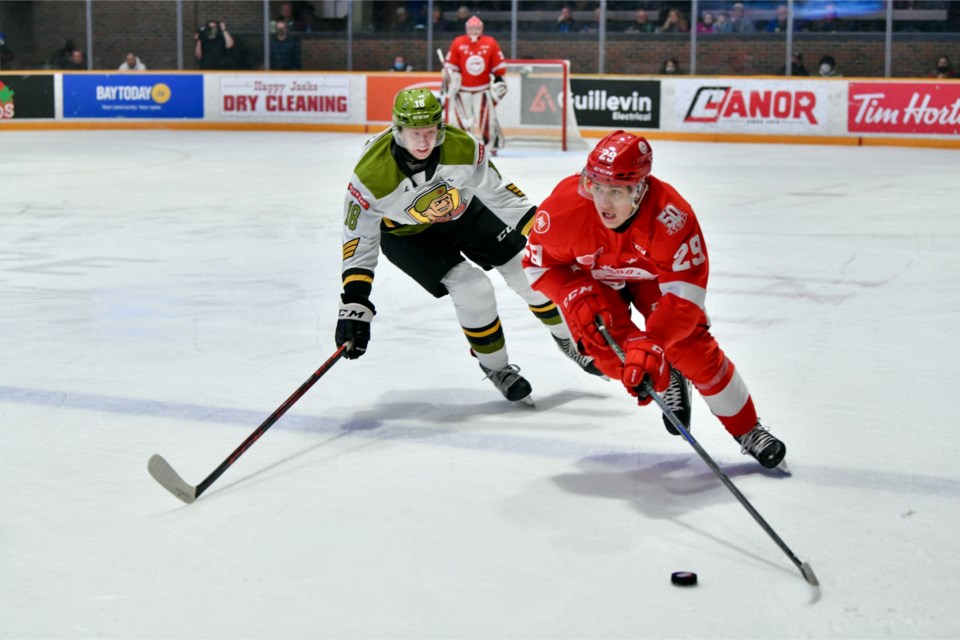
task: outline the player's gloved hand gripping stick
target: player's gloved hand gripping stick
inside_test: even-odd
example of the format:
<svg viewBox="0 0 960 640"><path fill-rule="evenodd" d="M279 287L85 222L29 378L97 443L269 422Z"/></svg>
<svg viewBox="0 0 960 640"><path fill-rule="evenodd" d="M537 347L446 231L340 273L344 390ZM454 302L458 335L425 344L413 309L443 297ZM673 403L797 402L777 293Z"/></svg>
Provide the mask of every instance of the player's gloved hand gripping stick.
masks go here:
<svg viewBox="0 0 960 640"><path fill-rule="evenodd" d="M800 571L806 581L813 586L819 586L819 582L809 564L800 560L790 549L733 483L672 412L663 399L655 390L649 379L645 376L641 383L645 391L661 410L663 414L680 434L687 440L704 461L715 473L733 494L741 504L790 559ZM602 318L598 315L595 319L597 329L622 362L626 362L626 356L622 348L616 342L608 331Z"/></svg>

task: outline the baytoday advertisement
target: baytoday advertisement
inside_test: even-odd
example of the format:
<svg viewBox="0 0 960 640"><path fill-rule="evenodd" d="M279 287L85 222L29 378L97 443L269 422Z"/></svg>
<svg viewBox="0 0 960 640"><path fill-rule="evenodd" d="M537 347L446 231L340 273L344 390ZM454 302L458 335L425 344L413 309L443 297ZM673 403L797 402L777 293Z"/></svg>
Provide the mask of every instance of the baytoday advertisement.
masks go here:
<svg viewBox="0 0 960 640"><path fill-rule="evenodd" d="M199 119L204 117L203 98L203 75L146 74L63 74L63 114L65 118L96 118Z"/></svg>

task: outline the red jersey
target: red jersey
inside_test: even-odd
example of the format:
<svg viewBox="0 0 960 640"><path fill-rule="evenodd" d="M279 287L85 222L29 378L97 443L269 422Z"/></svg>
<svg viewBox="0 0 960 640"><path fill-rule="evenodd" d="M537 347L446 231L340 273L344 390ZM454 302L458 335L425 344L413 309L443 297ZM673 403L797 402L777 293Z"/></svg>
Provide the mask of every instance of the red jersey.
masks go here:
<svg viewBox="0 0 960 640"><path fill-rule="evenodd" d="M660 297L647 317L645 330L659 339L667 347L692 333L699 323L706 322L704 309L709 267L708 255L698 222L691 207L672 186L652 176L647 177L648 188L636 213L622 231L607 229L600 219L593 202L578 193L579 176L575 175L562 180L538 209L523 257L523 267L533 287L560 305L565 291L578 280L592 278L614 289L621 289L632 284L658 284Z"/></svg>
<svg viewBox="0 0 960 640"><path fill-rule="evenodd" d="M461 35L453 40L444 65L460 72L462 80L461 89L471 93L483 91L490 87L490 74L501 76L505 73L506 67L504 56L496 40L492 36L482 35L474 43L468 35Z"/></svg>

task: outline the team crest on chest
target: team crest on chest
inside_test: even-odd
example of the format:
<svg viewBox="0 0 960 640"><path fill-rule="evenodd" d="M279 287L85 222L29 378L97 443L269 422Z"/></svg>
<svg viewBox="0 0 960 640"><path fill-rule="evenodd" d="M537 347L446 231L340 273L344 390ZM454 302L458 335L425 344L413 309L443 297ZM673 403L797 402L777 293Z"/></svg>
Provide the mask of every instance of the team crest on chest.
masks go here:
<svg viewBox="0 0 960 640"><path fill-rule="evenodd" d="M437 223L450 221L459 217L466 210L466 203L464 203L459 190L450 186L445 183L441 183L425 193L418 196L410 206L405 209L407 213L419 223Z"/></svg>
<svg viewBox="0 0 960 640"><path fill-rule="evenodd" d="M534 224L534 228L538 233L543 234L550 230L550 217L548 212L544 211L541 211L537 213Z"/></svg>

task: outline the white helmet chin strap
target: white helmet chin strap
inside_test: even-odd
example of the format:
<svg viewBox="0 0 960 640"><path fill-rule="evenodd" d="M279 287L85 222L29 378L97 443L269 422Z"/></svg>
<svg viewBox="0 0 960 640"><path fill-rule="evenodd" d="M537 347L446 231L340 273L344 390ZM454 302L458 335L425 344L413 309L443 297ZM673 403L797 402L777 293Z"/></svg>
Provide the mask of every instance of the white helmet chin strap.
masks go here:
<svg viewBox="0 0 960 640"><path fill-rule="evenodd" d="M646 177L644 177L642 181L638 186L637 190L638 194L634 199L634 211L631 216L635 215L639 208L641 202L647 193L649 189L649 185Z"/></svg>

